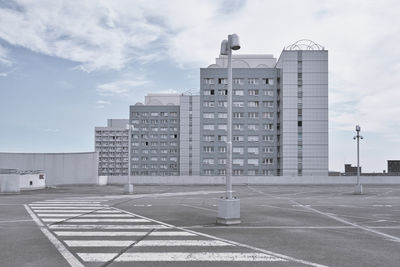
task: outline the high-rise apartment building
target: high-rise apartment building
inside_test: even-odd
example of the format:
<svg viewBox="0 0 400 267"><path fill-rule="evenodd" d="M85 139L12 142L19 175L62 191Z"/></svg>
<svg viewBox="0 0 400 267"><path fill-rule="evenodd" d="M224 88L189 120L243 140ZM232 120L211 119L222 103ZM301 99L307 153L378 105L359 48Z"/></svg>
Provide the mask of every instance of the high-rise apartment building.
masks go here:
<svg viewBox="0 0 400 267"><path fill-rule="evenodd" d="M233 71L233 123L232 127L233 155L233 176L277 176L328 175L328 50L306 39L284 48L278 60L271 55L233 55L232 61ZM221 56L216 59L216 63L200 70L200 95L170 94L150 94L146 96L144 104L138 103L129 108L129 123L132 127L131 153L132 175L226 175L227 101L227 56ZM109 133L107 138L108 143L102 144L97 138L101 130L96 127L96 149L101 153L99 165L103 174L127 174L127 169L117 169L116 164L108 164L113 157L105 153L117 153L103 147L112 145ZM128 130L120 129L127 135ZM127 137L125 143L127 149Z"/></svg>
<svg viewBox="0 0 400 267"><path fill-rule="evenodd" d="M126 175L128 172L128 131L127 129L128 119L109 119L107 123L107 127L95 127L95 150L99 155L99 167L98 174L104 176L117 176Z"/></svg>

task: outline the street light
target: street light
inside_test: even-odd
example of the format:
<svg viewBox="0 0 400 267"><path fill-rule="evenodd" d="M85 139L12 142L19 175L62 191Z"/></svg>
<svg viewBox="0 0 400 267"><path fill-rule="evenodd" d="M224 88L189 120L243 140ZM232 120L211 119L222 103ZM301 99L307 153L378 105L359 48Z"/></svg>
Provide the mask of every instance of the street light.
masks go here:
<svg viewBox="0 0 400 267"><path fill-rule="evenodd" d="M128 176L127 183L125 186L125 193L129 194L133 194L133 186L131 182L131 145L132 129L132 125L128 124L126 125L126 129L128 129Z"/></svg>
<svg viewBox="0 0 400 267"><path fill-rule="evenodd" d="M363 195L362 184L360 184L360 174L359 157L359 140L364 138L359 134L361 130L361 129L359 125L358 126L357 124L355 129L357 133L357 135L352 138L355 140L357 139L357 183L355 186L354 190L354 194Z"/></svg>
<svg viewBox="0 0 400 267"><path fill-rule="evenodd" d="M227 77L228 86L227 92L228 96L227 107L228 110L227 115L227 156L226 179L226 194L225 198L221 198L218 203L218 208L217 223L224 224L235 224L240 223L240 199L232 197L232 183L231 179L232 175L232 97L233 93L232 86L232 50L240 50L240 45L239 38L237 34L228 35L228 40L223 40L221 43L221 48L220 55L228 55L228 61L227 68L228 72Z"/></svg>

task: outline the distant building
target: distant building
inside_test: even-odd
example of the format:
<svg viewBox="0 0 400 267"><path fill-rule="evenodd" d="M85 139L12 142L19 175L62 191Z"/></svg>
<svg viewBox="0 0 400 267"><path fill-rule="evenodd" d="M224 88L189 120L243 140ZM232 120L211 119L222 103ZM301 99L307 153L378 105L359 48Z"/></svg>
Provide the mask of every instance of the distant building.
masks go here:
<svg viewBox="0 0 400 267"><path fill-rule="evenodd" d="M108 119L106 127L95 127L95 150L99 155L99 168L98 173L102 176L116 176L127 175L128 171L128 131L127 129L128 119Z"/></svg>
<svg viewBox="0 0 400 267"><path fill-rule="evenodd" d="M400 160L388 160L387 163L388 168L388 172L389 174L393 174L400 175Z"/></svg>
<svg viewBox="0 0 400 267"><path fill-rule="evenodd" d="M345 164L344 167L345 171L344 174L347 175L357 175L357 166L353 166L350 164ZM360 165L360 173L360 175L362 171L361 170L362 169Z"/></svg>

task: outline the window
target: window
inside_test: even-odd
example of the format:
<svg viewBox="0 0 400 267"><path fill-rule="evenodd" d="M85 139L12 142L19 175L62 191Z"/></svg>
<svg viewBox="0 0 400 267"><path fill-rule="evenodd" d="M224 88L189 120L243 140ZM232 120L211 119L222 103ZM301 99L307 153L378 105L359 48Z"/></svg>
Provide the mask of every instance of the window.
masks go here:
<svg viewBox="0 0 400 267"><path fill-rule="evenodd" d="M258 174L258 170L248 170L248 175L257 175Z"/></svg>
<svg viewBox="0 0 400 267"><path fill-rule="evenodd" d="M249 78L248 81L249 84L258 84L258 79L256 78Z"/></svg>
<svg viewBox="0 0 400 267"><path fill-rule="evenodd" d="M273 147L264 147L263 150L264 153L273 153L274 149Z"/></svg>
<svg viewBox="0 0 400 267"><path fill-rule="evenodd" d="M233 130L241 130L239 131L243 130L243 124L233 124Z"/></svg>
<svg viewBox="0 0 400 267"><path fill-rule="evenodd" d="M150 160L153 161L158 161L158 157L151 157Z"/></svg>
<svg viewBox="0 0 400 267"><path fill-rule="evenodd" d="M208 124L204 124L203 127L204 130L214 130L214 125Z"/></svg>
<svg viewBox="0 0 400 267"><path fill-rule="evenodd" d="M237 169L233 170L233 175L238 176L239 175L243 175L244 171L241 169Z"/></svg>
<svg viewBox="0 0 400 267"><path fill-rule="evenodd" d="M241 166L243 166L244 162L244 160L242 159L233 159L233 162L231 163Z"/></svg>
<svg viewBox="0 0 400 267"><path fill-rule="evenodd" d="M206 169L203 171L205 175L212 175L213 174L213 170L211 169Z"/></svg>
<svg viewBox="0 0 400 267"><path fill-rule="evenodd" d="M263 158L262 161L263 164L272 164L273 163L273 159L271 158Z"/></svg>
<svg viewBox="0 0 400 267"><path fill-rule="evenodd" d="M227 141L227 136L225 135L218 135L218 141Z"/></svg>
<svg viewBox="0 0 400 267"><path fill-rule="evenodd" d="M233 112L233 118L243 118L244 117L244 113L242 112Z"/></svg>
<svg viewBox="0 0 400 267"><path fill-rule="evenodd" d="M263 141L273 141L273 136L271 135L263 135Z"/></svg>
<svg viewBox="0 0 400 267"><path fill-rule="evenodd" d="M244 90L234 90L234 95L241 96L245 95L244 94Z"/></svg>
<svg viewBox="0 0 400 267"><path fill-rule="evenodd" d="M214 141L215 140L214 135L204 135L203 139L204 137L204 141Z"/></svg>
<svg viewBox="0 0 400 267"><path fill-rule="evenodd" d="M151 112L150 115L154 117L154 116L158 116L160 114L157 112Z"/></svg>
<svg viewBox="0 0 400 267"><path fill-rule="evenodd" d="M270 176L274 175L273 174L273 171L271 170L263 170L263 175Z"/></svg>
<svg viewBox="0 0 400 267"><path fill-rule="evenodd" d="M243 78L234 78L233 80L233 84L243 84Z"/></svg>
<svg viewBox="0 0 400 267"><path fill-rule="evenodd" d="M203 149L205 150L203 151L207 153L214 152L214 147L205 146Z"/></svg>
<svg viewBox="0 0 400 267"><path fill-rule="evenodd" d="M226 170L224 169L219 169L218 172L219 175L225 175L226 174Z"/></svg>
<svg viewBox="0 0 400 267"><path fill-rule="evenodd" d="M273 106L273 101L263 101L263 106L266 107L272 108L274 105Z"/></svg>
<svg viewBox="0 0 400 267"><path fill-rule="evenodd" d="M219 130L227 130L227 125L225 124L219 124L218 127Z"/></svg>
<svg viewBox="0 0 400 267"><path fill-rule="evenodd" d="M264 130L273 130L273 124L264 124L263 128L264 126Z"/></svg>
<svg viewBox="0 0 400 267"><path fill-rule="evenodd" d="M228 94L228 90L224 89L218 89L218 95L227 95Z"/></svg>
<svg viewBox="0 0 400 267"><path fill-rule="evenodd" d="M249 165L253 165L258 166L259 164L259 160L257 159L248 159L248 163Z"/></svg>
<svg viewBox="0 0 400 267"><path fill-rule="evenodd" d="M257 136L248 136L248 141L250 142L254 142L259 141L259 137Z"/></svg>
<svg viewBox="0 0 400 267"><path fill-rule="evenodd" d="M259 101L249 101L248 103L248 107L259 107Z"/></svg>
<svg viewBox="0 0 400 267"><path fill-rule="evenodd" d="M203 107L214 107L214 101L204 101L203 103Z"/></svg>
<svg viewBox="0 0 400 267"><path fill-rule="evenodd" d="M160 131L168 131L168 127L162 127L161 126Z"/></svg>
<svg viewBox="0 0 400 267"><path fill-rule="evenodd" d="M244 140L244 136L233 136L233 139L231 139L235 142L243 142Z"/></svg>
<svg viewBox="0 0 400 267"><path fill-rule="evenodd" d="M218 159L218 164L226 164L227 162L227 160L225 159Z"/></svg>
<svg viewBox="0 0 400 267"><path fill-rule="evenodd" d="M242 147L233 147L233 153L236 153L243 154L244 150L244 148Z"/></svg>
<svg viewBox="0 0 400 267"><path fill-rule="evenodd" d="M204 83L207 84L214 84L214 79L212 78L204 78Z"/></svg>
<svg viewBox="0 0 400 267"><path fill-rule="evenodd" d="M218 101L218 107L227 107L227 101Z"/></svg>
<svg viewBox="0 0 400 267"><path fill-rule="evenodd" d="M259 95L259 90L253 89L255 90L248 90L248 94L251 95L255 95L255 96Z"/></svg>
<svg viewBox="0 0 400 267"><path fill-rule="evenodd" d="M244 107L244 102L242 101L234 101L232 106L235 107Z"/></svg>
<svg viewBox="0 0 400 267"><path fill-rule="evenodd" d="M214 95L215 93L214 94L215 90L204 90L203 93L204 91L204 95Z"/></svg>
<svg viewBox="0 0 400 267"><path fill-rule="evenodd" d="M272 90L264 90L264 95L271 96L275 95L274 94Z"/></svg>
<svg viewBox="0 0 400 267"><path fill-rule="evenodd" d="M221 153L226 153L226 147L218 147L218 152Z"/></svg>
<svg viewBox="0 0 400 267"><path fill-rule="evenodd" d="M227 118L227 113L218 113L218 118Z"/></svg>
<svg viewBox="0 0 400 267"><path fill-rule="evenodd" d="M219 84L227 84L227 79L225 78L219 78L218 81Z"/></svg>
<svg viewBox="0 0 400 267"><path fill-rule="evenodd" d="M273 113L271 112L264 112L263 114L263 118L273 119Z"/></svg>
<svg viewBox="0 0 400 267"><path fill-rule="evenodd" d="M248 150L247 148L248 153L250 153L258 155L259 153L259 148L257 147L248 147Z"/></svg>
<svg viewBox="0 0 400 267"><path fill-rule="evenodd" d="M214 118L214 113L203 113L203 118Z"/></svg>
<svg viewBox="0 0 400 267"><path fill-rule="evenodd" d="M178 113L176 112L170 112L170 116L175 117L177 117Z"/></svg>
<svg viewBox="0 0 400 267"><path fill-rule="evenodd" d="M248 118L258 118L258 112L249 112L248 114Z"/></svg>
<svg viewBox="0 0 400 267"><path fill-rule="evenodd" d="M248 126L248 130L258 130L259 128L260 127L256 124L249 124Z"/></svg>
<svg viewBox="0 0 400 267"><path fill-rule="evenodd" d="M203 164L214 164L214 159L203 159Z"/></svg>

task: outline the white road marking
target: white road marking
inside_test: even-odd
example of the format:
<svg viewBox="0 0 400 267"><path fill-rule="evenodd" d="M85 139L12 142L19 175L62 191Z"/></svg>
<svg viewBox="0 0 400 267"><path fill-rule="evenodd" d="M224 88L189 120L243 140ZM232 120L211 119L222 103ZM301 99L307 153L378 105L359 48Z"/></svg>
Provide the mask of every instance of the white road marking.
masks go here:
<svg viewBox="0 0 400 267"><path fill-rule="evenodd" d="M212 239L221 241L232 244L238 246L246 248L263 253L289 261L291 261L315 267L326 267L328 266L324 265L304 260L299 259L281 254L270 251L245 244L233 241L202 233L186 229L172 225L159 221L140 215L136 214L116 208L114 207L115 210L119 210L126 213L131 214L138 217L146 219L152 222L157 223L164 226L169 228L176 229L189 232L194 234Z"/></svg>
<svg viewBox="0 0 400 267"><path fill-rule="evenodd" d="M45 209L34 209L35 212L42 213L66 213L77 212L81 212L86 213L91 212L91 214L95 214L110 213L118 213L122 214L120 211L104 209L105 210L101 209L83 210L63 210Z"/></svg>
<svg viewBox="0 0 400 267"><path fill-rule="evenodd" d="M32 218L36 223L39 227L40 229L43 233L50 241L67 261L71 266L72 267L84 267L84 265L76 258L73 255L70 251L66 249L64 245L50 232L38 218L27 205L23 205Z"/></svg>
<svg viewBox="0 0 400 267"><path fill-rule="evenodd" d="M102 202L87 202L81 201L77 202L63 201L48 201L44 202L43 201L39 202L35 202L31 203L32 205L41 204L86 204L84 205L91 204L99 204Z"/></svg>
<svg viewBox="0 0 400 267"><path fill-rule="evenodd" d="M148 220L142 219L116 219L112 218L108 219L101 218L103 219L91 219L93 218L85 219L79 219L59 218L43 218L42 220L45 222L59 222L63 221L68 222L89 222L93 223L98 222L125 222L142 223L149 222Z"/></svg>
<svg viewBox="0 0 400 267"><path fill-rule="evenodd" d="M95 210L108 209L108 207L101 206L93 207L81 207L61 206L31 206L31 208L35 210L44 209L82 209Z"/></svg>
<svg viewBox="0 0 400 267"><path fill-rule="evenodd" d="M55 214L51 213L40 213L36 214L41 217L63 217L67 216L71 217L74 216L79 216L80 218L93 217L135 217L129 214L94 214L76 213L59 213Z"/></svg>
<svg viewBox="0 0 400 267"><path fill-rule="evenodd" d="M22 222L33 221L29 219L27 220L16 220L4 221L0 221L0 223L11 223L18 222Z"/></svg>
<svg viewBox="0 0 400 267"><path fill-rule="evenodd" d="M146 232L128 232L124 231L110 232L102 232L88 231L84 232L72 231L55 231L54 233L59 236L144 236L148 233ZM196 236L196 235L188 232L180 231L156 231L151 233L150 232L149 236Z"/></svg>
<svg viewBox="0 0 400 267"><path fill-rule="evenodd" d="M195 206L186 204L179 204L182 206L194 208L203 210L210 211L215 213L218 211L216 210L207 208Z"/></svg>
<svg viewBox="0 0 400 267"><path fill-rule="evenodd" d="M168 247L173 246L197 246L201 247L228 246L234 246L231 244L216 240L143 240L134 245L137 247L153 247L164 246ZM63 240L67 245L71 247L125 247L129 246L135 242L135 240Z"/></svg>
<svg viewBox="0 0 400 267"><path fill-rule="evenodd" d="M164 261L203 261L207 262L212 261L243 262L248 262L246 261L254 262L258 261L262 262L285 261L287 260L270 255L268 255L261 253L209 253L205 252L199 253L178 253L174 252L172 253L125 253L116 259L115 258L115 262L134 262L153 261L157 262ZM83 261L88 262L107 262L113 258L118 254L114 253L78 253L78 255Z"/></svg>
<svg viewBox="0 0 400 267"><path fill-rule="evenodd" d="M112 230L121 229L160 229L169 228L163 225L83 225L77 224L79 225L66 224L62 224L60 225L50 225L49 228L52 229L86 229L84 230L93 229L103 229L108 230L108 229Z"/></svg>
<svg viewBox="0 0 400 267"><path fill-rule="evenodd" d="M104 205L102 204L53 204L49 203L47 204L30 204L31 207L47 207L60 206L77 207L82 207L80 206L87 207L101 207Z"/></svg>

